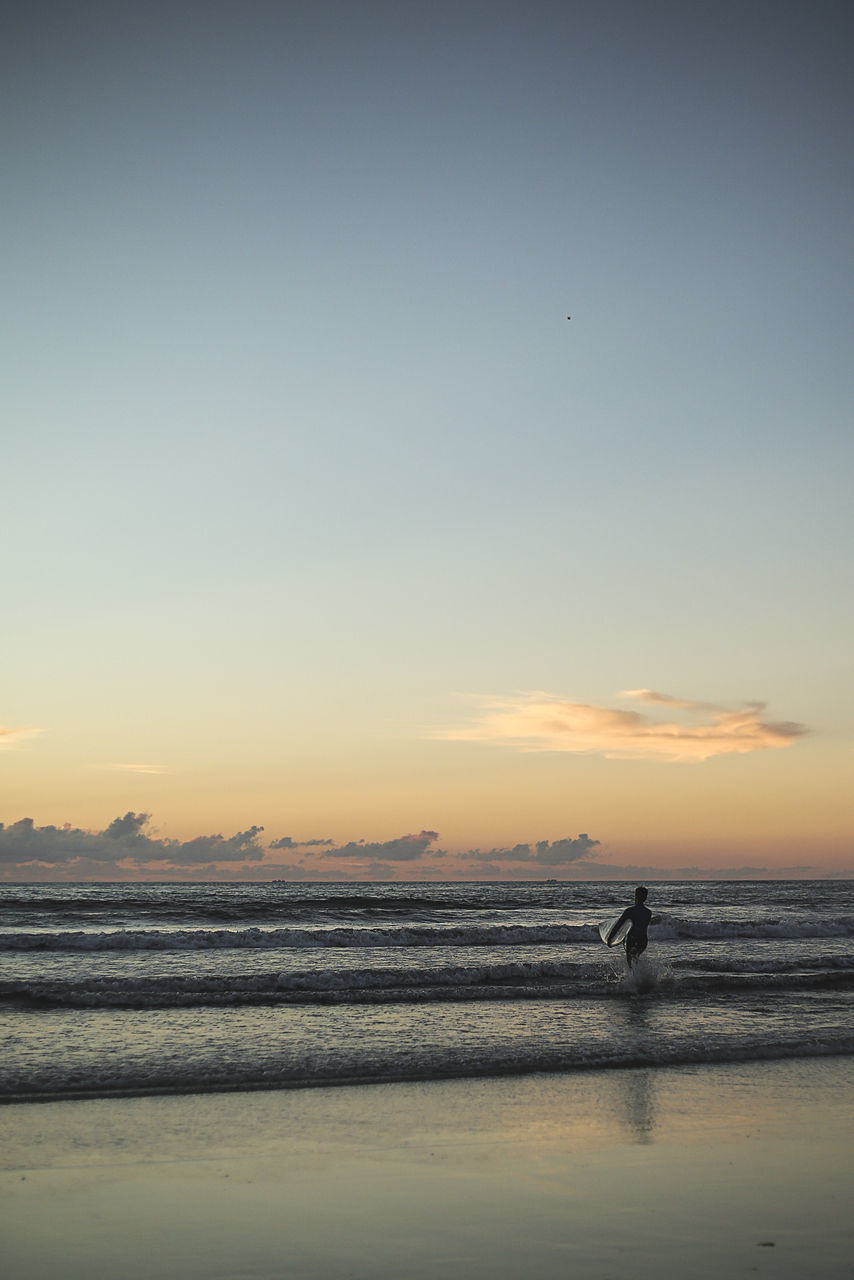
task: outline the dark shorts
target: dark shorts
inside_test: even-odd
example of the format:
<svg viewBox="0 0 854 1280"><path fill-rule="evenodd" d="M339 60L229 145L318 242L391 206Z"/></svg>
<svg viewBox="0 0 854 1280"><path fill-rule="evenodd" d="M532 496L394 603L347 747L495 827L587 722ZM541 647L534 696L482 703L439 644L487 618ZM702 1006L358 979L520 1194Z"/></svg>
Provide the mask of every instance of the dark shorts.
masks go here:
<svg viewBox="0 0 854 1280"><path fill-rule="evenodd" d="M647 948L648 940L644 937L634 937L630 934L626 941L626 952L627 960L630 966Z"/></svg>

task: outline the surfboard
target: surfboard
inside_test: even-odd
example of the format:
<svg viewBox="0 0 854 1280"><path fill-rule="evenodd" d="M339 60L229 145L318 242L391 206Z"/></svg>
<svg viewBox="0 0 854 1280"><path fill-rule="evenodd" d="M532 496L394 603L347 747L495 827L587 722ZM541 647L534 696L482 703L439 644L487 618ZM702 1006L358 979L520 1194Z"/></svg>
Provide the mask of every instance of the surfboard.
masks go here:
<svg viewBox="0 0 854 1280"><path fill-rule="evenodd" d="M616 946L625 939L632 926L632 919L626 919L617 931L613 933L622 913L599 924L598 928L601 940L611 947Z"/></svg>

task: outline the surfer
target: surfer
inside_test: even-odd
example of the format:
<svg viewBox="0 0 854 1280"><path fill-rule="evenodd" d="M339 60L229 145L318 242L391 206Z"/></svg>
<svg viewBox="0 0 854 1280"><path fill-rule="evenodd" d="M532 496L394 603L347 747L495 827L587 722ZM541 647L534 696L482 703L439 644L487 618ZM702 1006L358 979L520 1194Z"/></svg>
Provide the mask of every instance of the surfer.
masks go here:
<svg viewBox="0 0 854 1280"><path fill-rule="evenodd" d="M625 910L610 932L615 935L623 924L631 922L629 931L626 937L626 956L629 969L633 967L634 963L646 949L648 942L648 927L653 914L644 904L648 894L647 888L639 885L635 890L635 904Z"/></svg>

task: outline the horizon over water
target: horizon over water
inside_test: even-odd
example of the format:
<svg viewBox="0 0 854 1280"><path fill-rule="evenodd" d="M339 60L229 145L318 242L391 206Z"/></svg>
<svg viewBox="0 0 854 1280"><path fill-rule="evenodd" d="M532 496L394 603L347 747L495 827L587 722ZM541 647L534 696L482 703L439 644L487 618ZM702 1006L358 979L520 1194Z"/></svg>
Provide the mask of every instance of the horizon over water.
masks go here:
<svg viewBox="0 0 854 1280"><path fill-rule="evenodd" d="M0 1099L6 1101L131 1093L376 1082L631 1066L652 1066L854 1053L854 914L846 881L760 881L651 882L650 946L636 975L627 974L622 948L608 950L599 940L596 925L631 903L634 882L320 882L9 884L0 885L0 1002L8 1034L0 1067Z"/></svg>

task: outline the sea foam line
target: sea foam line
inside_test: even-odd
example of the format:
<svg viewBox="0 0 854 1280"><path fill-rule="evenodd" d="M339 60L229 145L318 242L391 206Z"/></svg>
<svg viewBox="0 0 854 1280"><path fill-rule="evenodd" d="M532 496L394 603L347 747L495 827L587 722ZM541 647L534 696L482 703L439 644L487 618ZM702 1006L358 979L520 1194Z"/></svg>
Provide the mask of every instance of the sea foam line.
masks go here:
<svg viewBox="0 0 854 1280"><path fill-rule="evenodd" d="M198 1007L237 1008L258 1005L349 1004L418 1004L439 1002L578 999L597 1000L653 992L658 999L700 1000L723 993L825 990L842 992L854 989L854 968L782 973L715 972L704 975L654 971L639 989L624 969L606 974L600 965L550 964L516 964L412 970L367 970L234 976L88 980L68 982L47 979L0 983L0 1003L20 1009L156 1009Z"/></svg>
<svg viewBox="0 0 854 1280"><path fill-rule="evenodd" d="M594 1052L582 1057L564 1049L544 1052L497 1055L487 1060L446 1057L400 1067L388 1062L369 1074L346 1062L336 1070L243 1069L224 1074L193 1075L192 1066L184 1072L152 1072L146 1076L131 1074L92 1080L89 1084L15 1081L0 1090L0 1104L84 1100L112 1097L131 1097L329 1087L397 1083L628 1068L656 1068L852 1056L854 1052L854 1036L821 1040L794 1038L784 1043L755 1042L696 1047L677 1046L645 1050L634 1048L626 1054Z"/></svg>
<svg viewBox="0 0 854 1280"><path fill-rule="evenodd" d="M595 923L578 924L408 925L345 926L293 928L178 928L166 930L151 929L8 931L0 933L0 951L67 950L92 951L248 949L338 948L450 946L499 946L586 943L601 944ZM782 920L760 922L726 921L710 923L664 919L650 930L650 941L753 939L800 939L854 936L854 917L845 915L819 924Z"/></svg>

